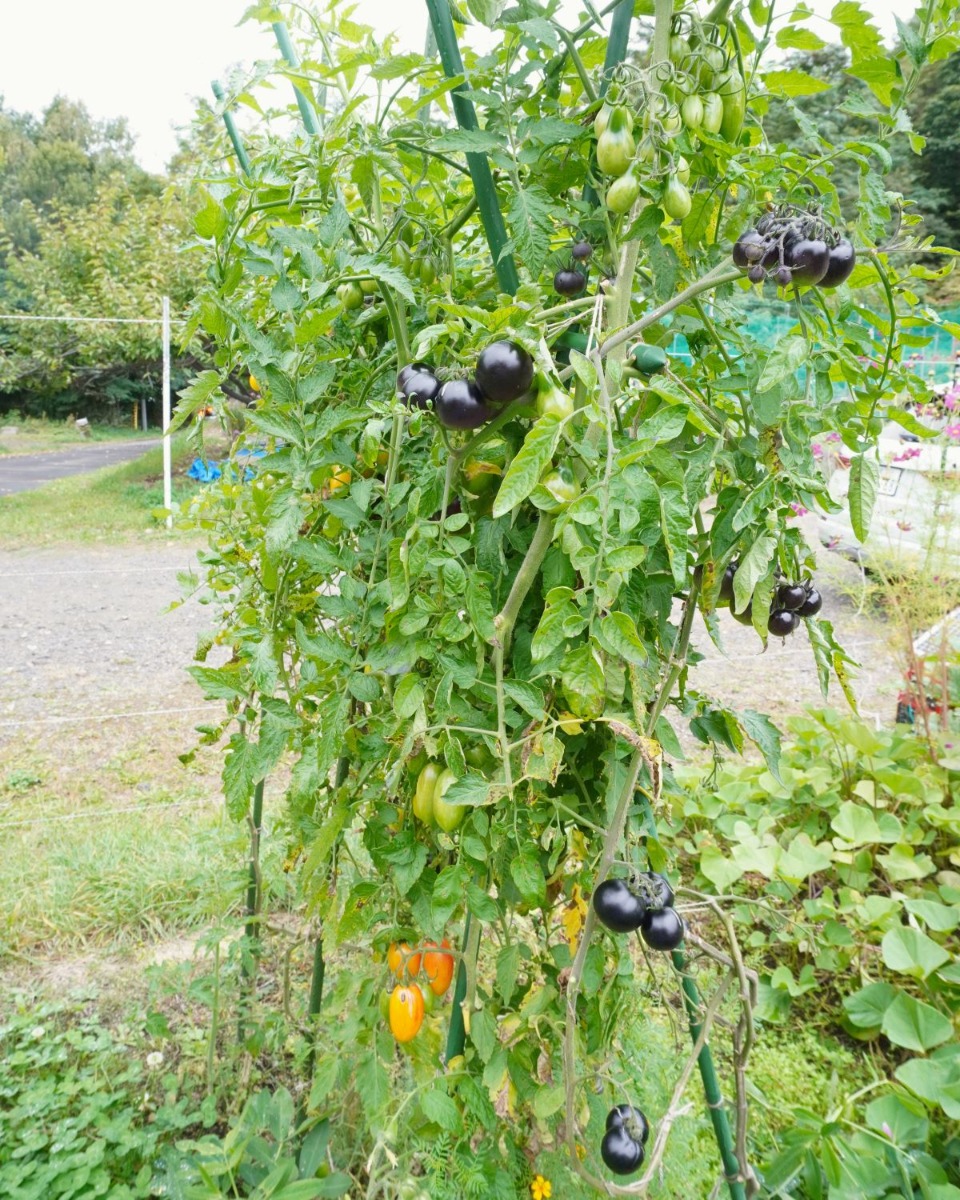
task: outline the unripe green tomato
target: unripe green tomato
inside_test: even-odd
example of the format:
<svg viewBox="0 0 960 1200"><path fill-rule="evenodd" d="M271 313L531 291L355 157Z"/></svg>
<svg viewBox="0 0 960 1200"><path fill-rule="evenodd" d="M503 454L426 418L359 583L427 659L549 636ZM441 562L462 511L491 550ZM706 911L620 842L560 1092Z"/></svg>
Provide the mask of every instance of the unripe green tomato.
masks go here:
<svg viewBox="0 0 960 1200"><path fill-rule="evenodd" d="M703 107L703 116L701 124L701 129L708 133L713 134L719 133L723 122L723 103L721 97L716 92L709 92L702 97Z"/></svg>
<svg viewBox="0 0 960 1200"><path fill-rule="evenodd" d="M615 177L622 176L629 168L636 150L635 142L631 133L624 128L616 132L612 127L608 127L597 141L597 162L600 169L604 174Z"/></svg>
<svg viewBox="0 0 960 1200"><path fill-rule="evenodd" d="M743 126L746 108L746 89L743 78L735 68L729 68L717 81L716 91L720 95L722 107L722 116L720 131L722 138L732 143L737 141Z"/></svg>
<svg viewBox="0 0 960 1200"><path fill-rule="evenodd" d="M699 128L702 123L704 112L703 103L698 95L689 95L683 101L680 108L681 117L684 125L689 129L693 131Z"/></svg>
<svg viewBox="0 0 960 1200"><path fill-rule="evenodd" d="M436 263L431 257L427 256L421 260L419 268L419 278L421 283L425 286L430 286L437 280L437 270Z"/></svg>
<svg viewBox="0 0 960 1200"><path fill-rule="evenodd" d="M690 166L686 158L681 155L676 159L675 171L677 178L685 185L689 183L690 177Z"/></svg>
<svg viewBox="0 0 960 1200"><path fill-rule="evenodd" d="M378 290L378 282L374 279L364 279L359 281L359 285L361 290L364 295L374 295Z"/></svg>
<svg viewBox="0 0 960 1200"><path fill-rule="evenodd" d="M572 395L547 380L537 393L537 411L540 416L552 415L561 420L565 420L573 415L575 408Z"/></svg>
<svg viewBox="0 0 960 1200"><path fill-rule="evenodd" d="M430 1015L435 1011L439 1002L438 998L430 986L423 984L420 988L423 998L424 1011L425 1015Z"/></svg>
<svg viewBox="0 0 960 1200"><path fill-rule="evenodd" d="M706 43L699 47L700 57L699 76L701 83L708 87L712 87L715 76L724 70L726 60L723 50L714 43Z"/></svg>
<svg viewBox="0 0 960 1200"><path fill-rule="evenodd" d="M569 468L563 467L549 472L539 483L546 489L557 503L565 507L574 501L580 494L580 484Z"/></svg>
<svg viewBox="0 0 960 1200"><path fill-rule="evenodd" d="M404 243L397 241L391 249L391 260L394 265L406 273L410 267L411 261L410 251Z"/></svg>
<svg viewBox="0 0 960 1200"><path fill-rule="evenodd" d="M649 163L653 161L657 153L657 147L655 141L650 136L646 135L640 141L637 152L637 160Z"/></svg>
<svg viewBox="0 0 960 1200"><path fill-rule="evenodd" d="M670 138L676 137L681 131L683 127L683 123L680 111L675 105L671 105L661 116L661 123L663 131L665 137Z"/></svg>
<svg viewBox="0 0 960 1200"><path fill-rule="evenodd" d="M359 285L355 282L351 282L339 286L336 291L337 298L346 311L355 310L363 306L364 295Z"/></svg>
<svg viewBox="0 0 960 1200"><path fill-rule="evenodd" d="M595 136L599 138L607 129L612 111L612 106L605 101L596 114L594 120L593 124Z"/></svg>
<svg viewBox="0 0 960 1200"><path fill-rule="evenodd" d="M679 34L673 34L670 39L669 55L670 61L677 65L683 63L690 53L690 45L686 38Z"/></svg>
<svg viewBox="0 0 960 1200"><path fill-rule="evenodd" d="M612 212L623 215L629 212L639 196L640 184L636 175L632 170L628 170L611 184L606 193L606 205Z"/></svg>
<svg viewBox="0 0 960 1200"><path fill-rule="evenodd" d="M457 777L448 768L443 770L437 779L433 796L433 814L436 824L446 832L451 833L458 828L466 814L465 806L451 804L445 801L443 797L452 785L457 781Z"/></svg>
<svg viewBox="0 0 960 1200"><path fill-rule="evenodd" d="M389 1006L390 992L381 989L379 996L378 1003L379 1013L384 1021L388 1021L389 1017Z"/></svg>
<svg viewBox="0 0 960 1200"><path fill-rule="evenodd" d="M662 206L667 215L673 219L682 220L690 213L692 205L692 200L689 192L685 185L680 181L676 174L672 174L668 178L662 202Z"/></svg>
<svg viewBox="0 0 960 1200"><path fill-rule="evenodd" d="M423 823L427 825L432 825L435 819L434 806L434 795L436 783L442 772L441 766L435 762L428 762L421 771L417 781L412 807L414 816Z"/></svg>

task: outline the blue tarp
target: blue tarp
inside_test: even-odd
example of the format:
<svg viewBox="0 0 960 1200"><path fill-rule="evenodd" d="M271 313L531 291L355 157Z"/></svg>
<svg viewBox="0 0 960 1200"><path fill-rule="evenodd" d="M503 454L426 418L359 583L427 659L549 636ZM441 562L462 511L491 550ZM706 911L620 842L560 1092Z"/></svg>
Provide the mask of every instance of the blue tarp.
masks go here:
<svg viewBox="0 0 960 1200"><path fill-rule="evenodd" d="M212 460L206 461L198 457L193 462L186 473L187 477L203 483L208 483L219 479L222 474L221 463ZM252 451L245 451L237 455L237 459L258 459L265 456L266 450L254 450ZM255 474L253 467L246 466L243 472L243 482L250 481ZM229 466L232 475L236 479L236 471Z"/></svg>

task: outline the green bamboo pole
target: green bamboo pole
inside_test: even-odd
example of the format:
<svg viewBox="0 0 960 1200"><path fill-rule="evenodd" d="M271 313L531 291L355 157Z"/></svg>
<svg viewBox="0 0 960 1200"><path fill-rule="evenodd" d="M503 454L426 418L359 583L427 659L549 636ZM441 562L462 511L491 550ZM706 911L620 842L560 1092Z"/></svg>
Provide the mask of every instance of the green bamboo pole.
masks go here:
<svg viewBox="0 0 960 1200"><path fill-rule="evenodd" d="M633 0L622 0L614 10L606 51L602 78L599 93L601 98L606 94L613 70L624 61L627 53L633 13ZM591 184L587 183L583 192L583 201L594 207L598 201L597 193Z"/></svg>
<svg viewBox="0 0 960 1200"><path fill-rule="evenodd" d="M321 129L317 115L312 103L300 88L294 85L295 98L307 133L315 136L321 134ZM281 53L290 67L295 69L299 67L300 61L293 46L286 24L280 20L271 24Z"/></svg>
<svg viewBox="0 0 960 1200"><path fill-rule="evenodd" d="M731 1200L746 1200L745 1188L740 1173L740 1166L735 1152L732 1134L709 1044L706 1040L698 1056L698 1065L715 1137L719 1148ZM691 1037L694 1043L698 1040L702 1026L700 1019L701 1003L697 987L692 977L687 971L685 955L679 949L672 952L672 962L680 977Z"/></svg>
<svg viewBox="0 0 960 1200"><path fill-rule="evenodd" d="M432 23L428 23L425 40L424 58L431 59L437 52L438 47L436 37ZM432 111L432 103L428 102L418 113L419 119L425 123L431 121ZM419 98L422 99L428 90L422 82L419 89Z"/></svg>
<svg viewBox="0 0 960 1200"><path fill-rule="evenodd" d="M464 928L462 945L464 952L459 963L452 1004L446 1047L444 1055L444 1063L448 1064L451 1060L464 1052L465 1040L465 1025L462 1008L462 1003L466 995L467 981L467 971L465 959L471 924L471 915L467 913Z"/></svg>
<svg viewBox="0 0 960 1200"><path fill-rule="evenodd" d="M224 110L222 117L225 127L234 149L239 164L244 174L250 175L250 163L232 115L228 110ZM211 86L212 91L218 103L224 103L224 92L218 81L212 81Z"/></svg>
<svg viewBox="0 0 960 1200"><path fill-rule="evenodd" d="M467 152L466 157L485 232L492 256L500 287L507 294L514 295L519 287L519 278L512 254L504 253L508 240L488 160L484 154L477 152ZM464 75L464 68L448 4L443 0L425 0L444 71L448 78ZM453 89L452 100L454 110L460 129L475 132L480 127L473 104L462 92L466 84L462 84Z"/></svg>
<svg viewBox="0 0 960 1200"><path fill-rule="evenodd" d="M249 869L245 911L246 920L245 933L248 940L259 948L260 936L258 920L261 904L261 895L259 869L259 854L262 823L264 788L264 780L255 785L253 801Z"/></svg>

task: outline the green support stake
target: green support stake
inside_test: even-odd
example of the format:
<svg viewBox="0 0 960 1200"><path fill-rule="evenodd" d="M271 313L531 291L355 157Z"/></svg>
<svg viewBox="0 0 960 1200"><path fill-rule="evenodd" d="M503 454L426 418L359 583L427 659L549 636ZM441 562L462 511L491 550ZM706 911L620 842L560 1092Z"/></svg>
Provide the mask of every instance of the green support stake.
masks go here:
<svg viewBox="0 0 960 1200"><path fill-rule="evenodd" d="M222 116L225 127L234 149L240 167L244 174L250 175L250 162L242 143L235 123L230 112L225 109ZM224 92L218 81L212 81L211 88L216 99L221 105L224 101Z"/></svg>
<svg viewBox="0 0 960 1200"><path fill-rule="evenodd" d="M462 1003L466 994L467 972L463 956L459 962L451 1010L446 1047L444 1054L444 1064L448 1064L453 1058L463 1054L465 1045L465 1026L462 1008ZM465 952L467 946L470 932L471 916L468 912L465 922L462 944Z"/></svg>
<svg viewBox="0 0 960 1200"><path fill-rule="evenodd" d="M507 294L514 295L520 286L515 261L510 253L504 253L508 240L489 164L485 154L468 151L466 158L487 240L491 251L500 287ZM425 0L445 75L449 78L464 75L464 68L447 0ZM460 84L452 92L453 107L460 129L475 132L480 126L471 100L462 94L466 84Z"/></svg>
<svg viewBox="0 0 960 1200"><path fill-rule="evenodd" d="M259 869L259 852L262 821L264 790L264 780L255 785L253 798L250 859L245 911L246 918L245 933L249 941L256 946L259 954L260 933L258 920L261 904Z"/></svg>
<svg viewBox="0 0 960 1200"><path fill-rule="evenodd" d="M698 1056L698 1064L707 1104L715 1136L720 1152L725 1179L727 1183L731 1200L746 1200L745 1188L740 1173L740 1165L735 1153L732 1135L709 1044L705 1042ZM673 964L680 977L691 1037L695 1044L699 1037L702 1026L700 1019L701 1001L695 982L688 972L685 956L681 950L674 950L671 955Z"/></svg>
<svg viewBox="0 0 960 1200"><path fill-rule="evenodd" d="M607 44L602 79L599 92L601 98L605 95L614 69L626 59L633 13L633 0L622 0L614 10L610 33ZM583 200L592 207L598 203L598 196L593 187L588 183L583 190Z"/></svg>
<svg viewBox="0 0 960 1200"><path fill-rule="evenodd" d="M295 98L307 133L316 136L322 133L318 117L312 103L299 87L294 85ZM300 61L297 55L284 22L280 21L272 23L272 25L280 51L290 67L295 69L300 66Z"/></svg>

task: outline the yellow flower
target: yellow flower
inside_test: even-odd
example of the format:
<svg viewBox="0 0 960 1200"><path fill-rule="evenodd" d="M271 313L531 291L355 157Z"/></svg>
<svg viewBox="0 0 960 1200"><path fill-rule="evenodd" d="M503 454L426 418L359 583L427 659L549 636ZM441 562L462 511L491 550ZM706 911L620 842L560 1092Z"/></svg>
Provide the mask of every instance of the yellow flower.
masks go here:
<svg viewBox="0 0 960 1200"><path fill-rule="evenodd" d="M531 1184L531 1188L532 1200L549 1200L552 1195L552 1184L541 1175L537 1175Z"/></svg>

